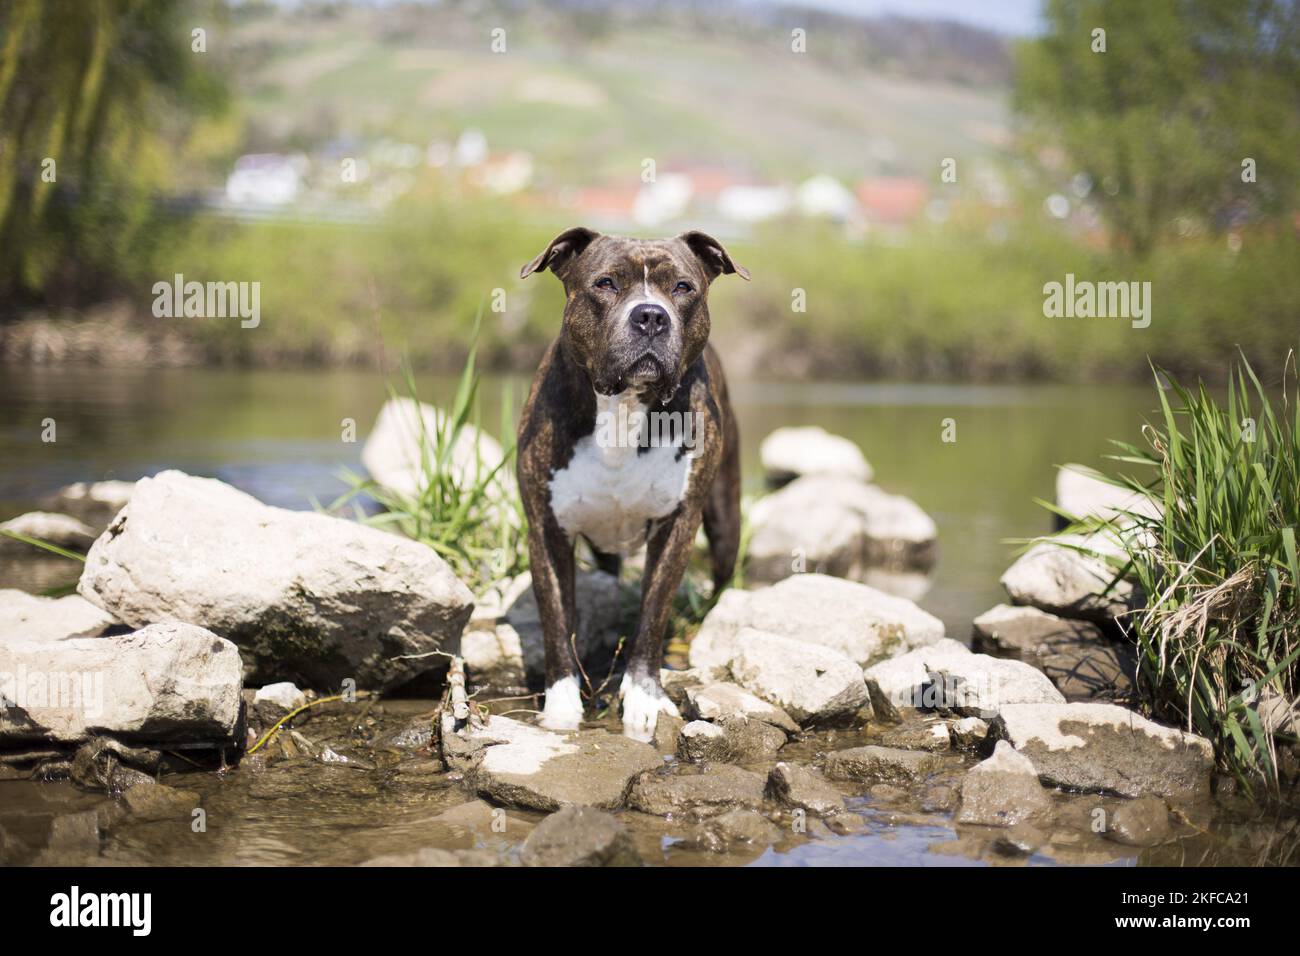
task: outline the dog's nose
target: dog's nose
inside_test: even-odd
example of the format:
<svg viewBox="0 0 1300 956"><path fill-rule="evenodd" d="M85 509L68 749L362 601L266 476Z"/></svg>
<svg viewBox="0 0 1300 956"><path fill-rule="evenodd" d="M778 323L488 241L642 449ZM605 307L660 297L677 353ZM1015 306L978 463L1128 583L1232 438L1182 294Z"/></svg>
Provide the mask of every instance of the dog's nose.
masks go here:
<svg viewBox="0 0 1300 956"><path fill-rule="evenodd" d="M649 338L653 337L666 331L669 326L669 317L665 309L657 305L648 303L635 306L629 314L629 321L635 331Z"/></svg>

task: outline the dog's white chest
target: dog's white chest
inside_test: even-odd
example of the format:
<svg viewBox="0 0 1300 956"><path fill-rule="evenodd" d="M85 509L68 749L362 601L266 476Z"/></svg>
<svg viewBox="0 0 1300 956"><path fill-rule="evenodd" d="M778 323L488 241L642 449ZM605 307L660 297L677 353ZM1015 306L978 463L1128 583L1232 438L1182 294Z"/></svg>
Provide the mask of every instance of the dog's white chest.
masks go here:
<svg viewBox="0 0 1300 956"><path fill-rule="evenodd" d="M605 553L628 554L643 545L655 522L676 510L688 488L693 457L689 452L676 445L638 447L639 433L634 425L629 432L614 428L615 441L610 441L611 431L598 425L595 434L580 439L567 466L555 472L550 481L551 508L561 528L571 537L584 534L595 548ZM617 415L617 405L607 400L601 406Z"/></svg>

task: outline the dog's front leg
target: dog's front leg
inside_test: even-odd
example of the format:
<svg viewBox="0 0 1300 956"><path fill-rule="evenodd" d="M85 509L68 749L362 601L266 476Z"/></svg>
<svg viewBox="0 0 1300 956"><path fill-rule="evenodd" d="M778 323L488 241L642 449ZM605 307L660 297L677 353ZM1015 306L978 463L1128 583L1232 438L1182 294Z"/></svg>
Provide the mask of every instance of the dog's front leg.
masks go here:
<svg viewBox="0 0 1300 956"><path fill-rule="evenodd" d="M583 716L579 670L572 641L577 625L575 590L575 567L573 543L548 516L539 532L535 530L528 536L532 582L544 638L546 693L540 725L553 730L577 729Z"/></svg>
<svg viewBox="0 0 1300 956"><path fill-rule="evenodd" d="M624 734L646 741L652 738L659 713L678 716L678 709L663 691L660 680L663 652L662 648L674 597L684 574L702 517L699 507L684 507L657 529L647 544L639 619L634 642L620 690L622 702Z"/></svg>

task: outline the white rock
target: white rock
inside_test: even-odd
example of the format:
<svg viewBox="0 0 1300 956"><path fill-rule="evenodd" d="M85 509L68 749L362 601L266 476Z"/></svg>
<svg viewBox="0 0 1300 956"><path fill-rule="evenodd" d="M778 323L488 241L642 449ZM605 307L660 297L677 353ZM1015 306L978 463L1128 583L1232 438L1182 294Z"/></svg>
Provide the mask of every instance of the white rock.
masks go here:
<svg viewBox="0 0 1300 956"><path fill-rule="evenodd" d="M18 590L0 590L0 643L23 641L28 642L58 641L73 638L98 636L115 623L111 616L78 595L68 595L58 599L42 597Z"/></svg>
<svg viewBox="0 0 1300 956"><path fill-rule="evenodd" d="M1160 504L1148 496L1136 494L1125 488L1114 485L1102 479L1095 470L1080 464L1066 464L1058 470L1056 480L1056 506L1076 519L1091 516L1108 520L1126 513L1149 517L1158 517L1163 510Z"/></svg>
<svg viewBox="0 0 1300 956"><path fill-rule="evenodd" d="M342 679L354 678L360 687L387 688L439 664L439 658L397 659L402 656L454 649L473 607L470 592L429 547L344 519L271 507L219 481L169 471L138 483L130 501L89 551L78 592L131 626L174 619L206 627L240 644L252 676L291 677L310 686L337 686Z"/></svg>
<svg viewBox="0 0 1300 956"><path fill-rule="evenodd" d="M797 557L805 570L862 580L872 567L910 568L927 566L933 562L937 529L934 521L911 500L850 478L834 475L807 475L756 501L749 511L751 534L748 550L747 575L758 581L780 580L792 575Z"/></svg>
<svg viewBox="0 0 1300 956"><path fill-rule="evenodd" d="M424 488L423 458L426 453L435 462L438 452L435 442L446 413L432 405L409 398L397 398L386 401L362 449L362 462L377 483L389 491L409 497L416 497ZM503 451L496 439L467 423L461 430L450 452L449 465L460 484L465 488L485 479L502 461ZM510 487L514 477L507 468L500 468L492 480L498 490Z"/></svg>
<svg viewBox="0 0 1300 956"><path fill-rule="evenodd" d="M850 718L869 703L860 667L849 657L830 648L746 627L736 635L735 652L729 663L730 674L736 683L763 699L778 706L799 724L820 724L837 722Z"/></svg>
<svg viewBox="0 0 1300 956"><path fill-rule="evenodd" d="M991 727L992 736L1009 741L1017 750L1029 757L1044 782L1069 789L1092 792L1111 792L1130 797L1150 793L1185 799L1207 795L1214 763L1212 744L1204 738L1154 722L1120 706L1100 703L1074 703L1066 704L1022 704L1003 707Z"/></svg>
<svg viewBox="0 0 1300 956"><path fill-rule="evenodd" d="M736 634L747 627L834 649L862 666L943 638L944 624L906 599L889 595L859 583L817 574L803 574L790 577L771 587L752 591L727 590L706 617L690 648L690 663L694 668L726 670L736 651Z"/></svg>
<svg viewBox="0 0 1300 956"><path fill-rule="evenodd" d="M254 704L269 704L286 712L291 712L307 704L307 699L304 693L292 682L279 682L263 686L254 693Z"/></svg>
<svg viewBox="0 0 1300 956"><path fill-rule="evenodd" d="M946 639L937 644L921 648L867 668L864 677L871 694L873 707L880 716L897 719L903 708L944 709L968 716L991 718L1009 703L1063 703L1063 696L1042 672L1023 662L973 654L964 645Z"/></svg>
<svg viewBox="0 0 1300 956"><path fill-rule="evenodd" d="M235 645L201 628L179 623L162 623L125 635L46 642L0 642L0 694L16 706L0 707L0 742L6 744L41 741L73 743L104 733L129 741L151 743L183 741L227 742L234 733L240 710L242 681L240 656Z"/></svg>
<svg viewBox="0 0 1300 956"><path fill-rule="evenodd" d="M725 717L738 716L771 724L793 733L798 731L800 727L782 709L767 702L733 683L716 681L703 684L685 686L684 691L688 714L704 721L715 721Z"/></svg>
<svg viewBox="0 0 1300 956"><path fill-rule="evenodd" d="M23 514L0 524L0 531L9 531L67 549L84 551L95 538L96 532L83 522L69 515L37 511ZM0 549L9 552L26 552L35 553L34 546L0 534Z"/></svg>
<svg viewBox="0 0 1300 956"><path fill-rule="evenodd" d="M769 481L774 484L780 484L802 475L817 474L841 475L862 482L869 482L873 476L871 467L856 444L842 437L831 434L818 426L781 427L769 434L760 445L760 459Z"/></svg>
<svg viewBox="0 0 1300 956"><path fill-rule="evenodd" d="M1011 565L1002 576L1001 583L1014 604L1033 606L1064 617L1094 620L1103 623L1138 606L1141 600L1140 590L1127 580L1115 580L1118 571L1107 562L1106 557L1122 558L1123 550L1112 536L1101 532L1088 535L1064 534L1037 542Z"/></svg>

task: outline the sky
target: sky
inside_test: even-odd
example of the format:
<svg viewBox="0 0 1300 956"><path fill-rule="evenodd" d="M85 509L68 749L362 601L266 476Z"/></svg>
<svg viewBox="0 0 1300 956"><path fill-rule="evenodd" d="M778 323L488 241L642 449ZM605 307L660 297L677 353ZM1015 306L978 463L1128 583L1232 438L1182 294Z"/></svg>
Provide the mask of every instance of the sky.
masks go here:
<svg viewBox="0 0 1300 956"><path fill-rule="evenodd" d="M947 19L970 24L1010 35L1023 35L1037 32L1042 0L802 0L809 5L835 11L869 16L884 15L898 15L921 19Z"/></svg>

